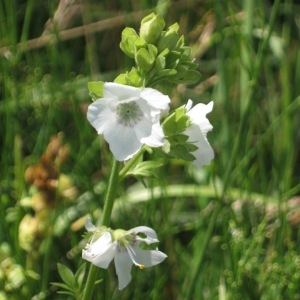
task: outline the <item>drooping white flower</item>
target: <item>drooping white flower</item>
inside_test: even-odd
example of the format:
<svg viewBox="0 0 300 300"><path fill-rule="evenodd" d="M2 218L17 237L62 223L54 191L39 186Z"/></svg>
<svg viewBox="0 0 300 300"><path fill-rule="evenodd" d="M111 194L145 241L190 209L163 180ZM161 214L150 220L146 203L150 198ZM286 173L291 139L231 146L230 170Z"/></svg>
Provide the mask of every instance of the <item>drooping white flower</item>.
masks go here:
<svg viewBox="0 0 300 300"><path fill-rule="evenodd" d="M87 118L93 127L97 130L98 134L103 134L105 139L109 144L111 151L117 160L122 161L130 159L133 155L139 151L143 144L153 147L159 147L163 145L164 141L164 134L160 124L160 118L161 112L167 111L170 100L169 97L152 88L137 88L115 83L109 82L104 84L103 91L103 97L95 101L88 106Z"/></svg>
<svg viewBox="0 0 300 300"><path fill-rule="evenodd" d="M198 149L192 153L196 158L193 162L194 165L200 168L204 165L208 165L214 157L214 152L208 141L206 136L208 132L212 130L213 128L209 121L206 117L206 113L207 114L212 111L213 107L213 100L207 104L208 105L200 103L196 105L192 108L192 102L193 101L189 100L186 106L187 114L190 118L192 124L184 132L188 137L188 142L192 143L198 147Z"/></svg>
<svg viewBox="0 0 300 300"><path fill-rule="evenodd" d="M121 229L113 231L109 229L98 229L87 219L86 226L87 230L93 232L93 235L90 241L82 252L82 257L98 267L106 269L112 260L114 259L120 290L126 287L132 278L131 273L131 269L133 264L137 266L141 269L161 263L167 256L167 255L157 249L155 250L144 250L139 247L142 242L149 244L156 243L158 242L157 236L154 230L145 226L140 226L127 231L121 230ZM146 237L139 236L139 233L143 233Z"/></svg>

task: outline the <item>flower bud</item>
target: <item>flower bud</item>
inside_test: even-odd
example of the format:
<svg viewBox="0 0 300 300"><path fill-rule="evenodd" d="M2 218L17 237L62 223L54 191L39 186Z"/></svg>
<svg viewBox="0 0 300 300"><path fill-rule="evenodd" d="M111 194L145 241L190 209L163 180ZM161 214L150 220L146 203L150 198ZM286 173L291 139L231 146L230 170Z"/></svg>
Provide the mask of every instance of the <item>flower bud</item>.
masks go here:
<svg viewBox="0 0 300 300"><path fill-rule="evenodd" d="M140 37L150 44L155 44L160 37L160 36L165 25L164 19L159 15L156 15L153 13L144 18L141 22L140 33Z"/></svg>

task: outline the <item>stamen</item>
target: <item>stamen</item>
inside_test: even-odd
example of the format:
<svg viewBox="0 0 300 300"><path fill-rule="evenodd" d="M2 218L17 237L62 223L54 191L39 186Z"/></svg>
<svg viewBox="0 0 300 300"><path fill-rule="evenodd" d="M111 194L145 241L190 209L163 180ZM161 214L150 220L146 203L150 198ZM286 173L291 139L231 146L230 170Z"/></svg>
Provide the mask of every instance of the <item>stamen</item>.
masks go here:
<svg viewBox="0 0 300 300"><path fill-rule="evenodd" d="M136 254L133 249L130 245L125 245L127 252L129 256L133 263L141 269L144 269L144 265L137 263L134 257L135 254L136 256Z"/></svg>

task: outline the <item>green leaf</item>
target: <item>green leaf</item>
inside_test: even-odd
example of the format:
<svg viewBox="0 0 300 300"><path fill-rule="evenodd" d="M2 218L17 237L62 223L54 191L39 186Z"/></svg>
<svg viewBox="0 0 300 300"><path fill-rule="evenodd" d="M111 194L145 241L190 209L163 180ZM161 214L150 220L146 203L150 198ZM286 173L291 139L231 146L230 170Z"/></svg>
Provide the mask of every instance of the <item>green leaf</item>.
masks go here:
<svg viewBox="0 0 300 300"><path fill-rule="evenodd" d="M86 263L83 263L78 269L75 274L75 279L76 281L78 286L84 285L83 284L82 285L83 281L85 275Z"/></svg>
<svg viewBox="0 0 300 300"><path fill-rule="evenodd" d="M188 138L188 136L184 134L176 134L176 135L168 137L168 139L172 145L177 144L185 144L187 142Z"/></svg>
<svg viewBox="0 0 300 300"><path fill-rule="evenodd" d="M157 177L157 169L163 165L162 163L153 161L142 161L137 164L134 169L129 171L126 175L130 175L138 177Z"/></svg>
<svg viewBox="0 0 300 300"><path fill-rule="evenodd" d="M58 263L57 265L58 269L58 271L62 279L69 287L73 287L74 288L76 287L76 283L75 276L71 270L69 268L62 264Z"/></svg>
<svg viewBox="0 0 300 300"><path fill-rule="evenodd" d="M72 288L67 285L63 283L57 282L52 282L51 284L56 286L66 291L70 291L72 294L73 295L74 295L74 291L73 288ZM58 293L63 293L63 291L59 291Z"/></svg>
<svg viewBox="0 0 300 300"><path fill-rule="evenodd" d="M93 82L88 82L88 89L93 100L100 98L103 96L103 90L104 82L98 81L91 81Z"/></svg>
<svg viewBox="0 0 300 300"><path fill-rule="evenodd" d="M191 161L195 160L195 159L194 155L191 154L185 146L186 145L177 145L173 147L171 145L171 150L168 154L168 155L187 161Z"/></svg>
<svg viewBox="0 0 300 300"><path fill-rule="evenodd" d="M193 152L197 150L198 148L199 147L192 143L188 143L186 144L186 148L189 152Z"/></svg>
<svg viewBox="0 0 300 300"><path fill-rule="evenodd" d="M173 75L168 77L167 80L173 83L179 84L180 83L191 84L197 82L201 77L201 73L195 70L187 70L186 67L180 66L176 67L177 73Z"/></svg>
<svg viewBox="0 0 300 300"><path fill-rule="evenodd" d="M185 115L181 116L177 121L177 133L183 132L184 131L188 128L190 124L190 120L189 116Z"/></svg>
<svg viewBox="0 0 300 300"><path fill-rule="evenodd" d="M173 113L169 115L163 123L163 129L166 136L173 136L181 133L186 130L189 126L190 124L190 120L189 116L186 115L186 110L185 105L176 109Z"/></svg>

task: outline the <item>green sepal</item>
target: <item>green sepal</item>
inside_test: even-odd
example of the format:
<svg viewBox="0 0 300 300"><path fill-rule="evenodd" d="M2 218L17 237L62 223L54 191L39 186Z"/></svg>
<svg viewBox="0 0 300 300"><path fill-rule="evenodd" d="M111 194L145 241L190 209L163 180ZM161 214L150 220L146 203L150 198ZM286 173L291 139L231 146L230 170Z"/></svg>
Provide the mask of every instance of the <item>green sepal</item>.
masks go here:
<svg viewBox="0 0 300 300"><path fill-rule="evenodd" d="M180 37L176 30L170 30L166 32L165 31L163 32L162 33L161 37L158 42L157 47L159 51L163 51L164 49L175 50L179 41ZM175 24L172 25L176 25L176 22Z"/></svg>
<svg viewBox="0 0 300 300"><path fill-rule="evenodd" d="M114 82L121 84L128 85L136 87L142 87L144 83L144 81L140 73L137 69L133 68L132 69L130 72L128 72L121 74L114 79Z"/></svg>
<svg viewBox="0 0 300 300"><path fill-rule="evenodd" d="M165 69L158 72L158 77L166 77L171 76L177 74L177 71L174 69Z"/></svg>
<svg viewBox="0 0 300 300"><path fill-rule="evenodd" d="M128 85L128 83L127 74L125 73L123 73L119 75L114 79L115 84L116 83L122 84L124 85Z"/></svg>
<svg viewBox="0 0 300 300"><path fill-rule="evenodd" d="M134 45L135 53L135 57L136 55L136 54L139 50L145 48L143 49L147 48L147 44L143 39L139 38L137 39L136 40Z"/></svg>
<svg viewBox="0 0 300 300"><path fill-rule="evenodd" d="M136 63L139 68L140 69L146 72L149 72L152 68L154 64L155 60L155 56L154 58L145 48L142 48L137 51L135 59L136 61Z"/></svg>
<svg viewBox="0 0 300 300"><path fill-rule="evenodd" d="M128 73L127 78L128 76L129 85L136 87L142 87L144 83L143 77L142 77L140 73L136 68L131 68L133 69L129 72Z"/></svg>
<svg viewBox="0 0 300 300"><path fill-rule="evenodd" d="M154 44L154 46L159 38L160 38L162 31L165 26L165 22L163 18L159 15L154 15L156 14L152 13L151 14L142 19L141 23L140 32L140 37L145 40L148 44Z"/></svg>
<svg viewBox="0 0 300 300"><path fill-rule="evenodd" d="M120 45L121 50L127 55L132 58L134 58L135 54L135 45L138 38L139 40L139 37L135 30L133 28L127 27L122 31L122 35Z"/></svg>
<svg viewBox="0 0 300 300"><path fill-rule="evenodd" d="M93 100L103 97L103 92L104 82L98 81L91 81L93 82L88 82L88 86L89 94Z"/></svg>

